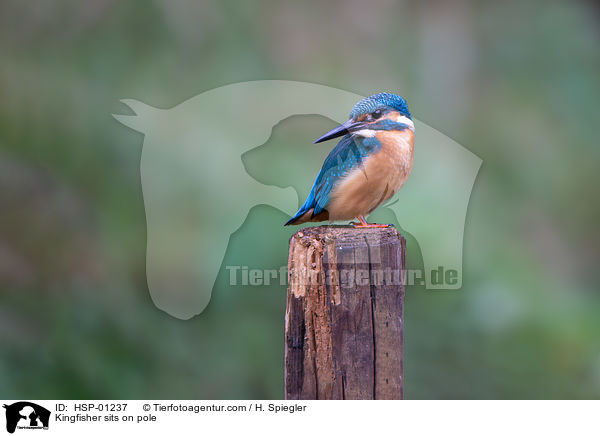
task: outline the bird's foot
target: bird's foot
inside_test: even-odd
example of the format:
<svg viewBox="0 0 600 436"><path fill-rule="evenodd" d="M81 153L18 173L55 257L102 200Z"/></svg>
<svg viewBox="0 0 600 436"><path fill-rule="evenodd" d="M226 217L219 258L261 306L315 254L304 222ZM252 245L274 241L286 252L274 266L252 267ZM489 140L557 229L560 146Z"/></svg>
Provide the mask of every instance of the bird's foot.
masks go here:
<svg viewBox="0 0 600 436"><path fill-rule="evenodd" d="M354 222L350 222L351 225L355 228L387 228L390 226L386 224L369 224L363 216L358 216L357 218L359 221L359 223Z"/></svg>

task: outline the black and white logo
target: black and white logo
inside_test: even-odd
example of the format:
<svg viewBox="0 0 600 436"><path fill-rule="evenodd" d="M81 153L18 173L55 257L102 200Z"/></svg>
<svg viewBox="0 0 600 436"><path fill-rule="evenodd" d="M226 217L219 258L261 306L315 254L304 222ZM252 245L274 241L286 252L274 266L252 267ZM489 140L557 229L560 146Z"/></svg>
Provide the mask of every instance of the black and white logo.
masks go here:
<svg viewBox="0 0 600 436"><path fill-rule="evenodd" d="M34 403L25 401L21 401L8 405L2 405L6 410L6 430L10 433L14 433L16 429L48 429L49 421L51 412L45 408Z"/></svg>

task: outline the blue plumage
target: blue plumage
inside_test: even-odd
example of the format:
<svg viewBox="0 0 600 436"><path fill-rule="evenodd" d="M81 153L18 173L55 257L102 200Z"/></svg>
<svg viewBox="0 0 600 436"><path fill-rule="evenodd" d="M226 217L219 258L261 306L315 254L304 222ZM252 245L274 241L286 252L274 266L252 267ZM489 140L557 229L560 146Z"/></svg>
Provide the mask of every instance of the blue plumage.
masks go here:
<svg viewBox="0 0 600 436"><path fill-rule="evenodd" d="M331 195L338 183L356 169L361 167L369 157L375 155L383 147L377 138L376 131L402 131L408 128L414 129L411 116L406 103L402 97L389 93L379 93L362 100L355 105L350 114L350 119L321 137L315 143L324 141L345 135L327 157L315 181L307 199L295 215L285 225L300 223L313 220L322 221L330 218L330 211L328 207L331 200ZM362 216L357 215L362 224L368 225ZM408 118L403 120L399 115Z"/></svg>
<svg viewBox="0 0 600 436"><path fill-rule="evenodd" d="M400 96L390 93L379 93L362 100L355 105L350 113L350 118L356 118L364 114L370 113L379 108L391 109L397 111L401 114L408 117L410 119L412 119L405 100Z"/></svg>
<svg viewBox="0 0 600 436"><path fill-rule="evenodd" d="M354 169L360 166L369 155L376 152L381 148L381 144L374 138L364 138L348 134L344 136L326 158L306 201L294 216L285 225L291 224L307 212L313 209L311 217L314 217L324 211L330 199L330 195L337 182Z"/></svg>

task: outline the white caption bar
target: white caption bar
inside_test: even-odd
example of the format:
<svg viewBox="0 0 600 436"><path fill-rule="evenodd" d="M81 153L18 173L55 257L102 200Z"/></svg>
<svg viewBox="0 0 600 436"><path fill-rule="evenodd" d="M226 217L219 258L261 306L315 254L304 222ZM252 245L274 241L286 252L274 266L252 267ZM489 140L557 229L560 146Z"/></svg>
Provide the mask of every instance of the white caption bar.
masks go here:
<svg viewBox="0 0 600 436"><path fill-rule="evenodd" d="M1 423L8 432L21 436L40 434L31 431L44 429L43 435L76 435L137 434L143 435L186 434L237 434L258 433L262 435L331 434L379 434L383 432L412 435L486 435L527 434L562 435L567 434L598 435L597 412L600 406L598 401L299 401L127 401L75 401L5 400Z"/></svg>

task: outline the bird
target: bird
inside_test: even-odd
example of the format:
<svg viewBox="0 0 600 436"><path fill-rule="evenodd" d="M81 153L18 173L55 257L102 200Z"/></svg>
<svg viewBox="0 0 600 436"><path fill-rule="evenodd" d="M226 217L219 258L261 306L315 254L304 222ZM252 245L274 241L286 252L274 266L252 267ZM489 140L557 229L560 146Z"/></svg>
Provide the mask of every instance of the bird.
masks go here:
<svg viewBox="0 0 600 436"><path fill-rule="evenodd" d="M406 102L401 96L392 93L384 92L364 98L353 107L347 121L317 139L314 144L343 136L326 158L306 200L296 213L285 225L295 225L309 222L359 220L350 224L356 228L386 228L387 224L369 224L365 218L379 206L393 196L405 183L411 172L413 164L415 133L414 123Z"/></svg>

